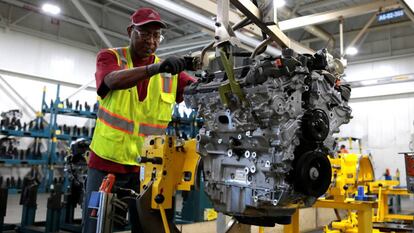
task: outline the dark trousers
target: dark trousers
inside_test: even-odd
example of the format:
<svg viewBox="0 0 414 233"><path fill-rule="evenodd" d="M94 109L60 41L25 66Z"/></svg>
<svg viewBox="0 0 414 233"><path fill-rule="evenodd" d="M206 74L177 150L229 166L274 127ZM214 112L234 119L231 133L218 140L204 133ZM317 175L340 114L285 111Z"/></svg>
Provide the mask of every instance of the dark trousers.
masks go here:
<svg viewBox="0 0 414 233"><path fill-rule="evenodd" d="M107 172L89 168L86 183L85 198L83 207L82 220L82 233L96 233L96 219L92 219L89 217L91 212L88 208L89 199L92 191L98 191L104 177L108 174ZM115 186L122 188L126 188L131 189L139 193L139 173L130 173L128 174L114 174L116 178ZM131 227L131 232L136 233L141 232L139 224L138 214L135 200L131 199L127 199L124 201L129 203L129 216Z"/></svg>

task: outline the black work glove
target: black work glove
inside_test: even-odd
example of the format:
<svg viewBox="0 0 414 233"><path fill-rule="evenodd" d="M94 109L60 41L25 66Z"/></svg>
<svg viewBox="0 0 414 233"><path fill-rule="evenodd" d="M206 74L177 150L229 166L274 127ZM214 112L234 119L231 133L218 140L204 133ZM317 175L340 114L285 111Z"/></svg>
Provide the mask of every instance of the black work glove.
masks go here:
<svg viewBox="0 0 414 233"><path fill-rule="evenodd" d="M179 73L185 69L186 63L184 58L176 57L177 56L172 56L165 59L165 60L161 62L159 70L160 73L170 73L174 75Z"/></svg>

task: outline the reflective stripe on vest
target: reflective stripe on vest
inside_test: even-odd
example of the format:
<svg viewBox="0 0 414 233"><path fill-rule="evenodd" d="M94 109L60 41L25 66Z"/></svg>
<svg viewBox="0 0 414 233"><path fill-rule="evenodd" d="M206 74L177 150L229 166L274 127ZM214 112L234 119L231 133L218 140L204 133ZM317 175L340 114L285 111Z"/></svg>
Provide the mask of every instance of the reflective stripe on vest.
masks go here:
<svg viewBox="0 0 414 233"><path fill-rule="evenodd" d="M122 69L126 69L128 68L127 55L127 51L126 49L128 48L116 48L117 53L120 55L120 59L122 63L123 66L121 66Z"/></svg>
<svg viewBox="0 0 414 233"><path fill-rule="evenodd" d="M123 47L125 48L114 48L108 49L108 50L113 52L116 56L117 58L118 64L121 68L122 69L127 69L128 67L128 62L127 47Z"/></svg>
<svg viewBox="0 0 414 233"><path fill-rule="evenodd" d="M128 134L133 134L134 130L134 123L133 121L114 113L113 113L101 106L100 105L97 115L99 120L103 123L112 128L115 129L119 130Z"/></svg>
<svg viewBox="0 0 414 233"><path fill-rule="evenodd" d="M164 135L166 132L167 125L158 125L154 124L140 123L139 130L139 136L157 135Z"/></svg>

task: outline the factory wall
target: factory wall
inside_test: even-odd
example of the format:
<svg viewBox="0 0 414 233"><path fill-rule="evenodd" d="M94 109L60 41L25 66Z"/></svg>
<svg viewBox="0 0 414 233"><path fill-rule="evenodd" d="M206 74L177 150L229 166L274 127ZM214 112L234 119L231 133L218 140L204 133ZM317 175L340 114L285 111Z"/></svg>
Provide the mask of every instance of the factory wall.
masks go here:
<svg viewBox="0 0 414 233"><path fill-rule="evenodd" d="M0 76L31 106L37 111L40 111L43 91L46 86L46 101L49 106L51 99L56 99L56 84L43 80L49 80L54 81L59 80L73 84L77 84L81 85L93 79L95 70L95 52L87 51L47 40L8 30L0 29ZM34 119L36 115L7 85L3 80L0 80L0 113L6 111L14 109L20 109L23 113L23 117L22 122L28 122ZM22 177L31 169L28 167L20 168L8 167L0 167L0 176L9 177L7 176ZM96 101L96 95L94 90L84 90L70 99L73 102L79 99L83 105L86 100L91 107ZM59 124L86 126L92 123L84 118L80 118L60 116L58 118ZM62 85L60 89L60 97L65 98L74 92L78 88L72 84L70 88L66 85ZM26 149L33 142L33 138L22 138L17 149ZM47 141L43 140L41 151L47 150ZM66 145L60 141L58 149L64 150ZM49 115L46 115L44 119L49 120ZM90 87L95 88L94 81ZM60 169L55 172L62 172ZM63 174L56 174L59 176Z"/></svg>
<svg viewBox="0 0 414 233"><path fill-rule="evenodd" d="M55 42L4 29L0 29L0 50L3 55L0 58L0 74L31 106L40 111L43 87L47 88L46 97L49 103L51 98L55 99L56 93L56 85L45 82L34 81L25 75L34 76L55 80L59 80L82 85L94 78L95 64L95 53L72 47ZM28 115L27 107L20 101L15 102L16 97L4 83L0 80L1 89L0 97L3 101L0 105L0 112L11 109L15 109L17 104L21 109L26 110L24 115ZM83 91L73 97L73 101L80 100L88 100L89 104L93 104L97 101L94 91ZM61 99L74 92L77 89L73 87L61 86ZM91 86L95 87L95 82Z"/></svg>
<svg viewBox="0 0 414 233"><path fill-rule="evenodd" d="M401 171L401 178L402 184L405 184L405 168L403 156L398 154L400 152L405 152L409 150L408 146L410 141L410 136L414 130L413 122L414 120L414 82L408 82L404 83L354 88L352 92L350 104L353 110L353 118L349 124L342 126L339 135L346 137L350 136L362 139L363 152L372 154L375 166L376 178L382 178L386 168L390 169L392 175L394 176L397 168ZM350 81L370 80L370 79L386 77L401 77L414 74L414 56L404 56L399 58L379 60L348 65L346 80Z"/></svg>

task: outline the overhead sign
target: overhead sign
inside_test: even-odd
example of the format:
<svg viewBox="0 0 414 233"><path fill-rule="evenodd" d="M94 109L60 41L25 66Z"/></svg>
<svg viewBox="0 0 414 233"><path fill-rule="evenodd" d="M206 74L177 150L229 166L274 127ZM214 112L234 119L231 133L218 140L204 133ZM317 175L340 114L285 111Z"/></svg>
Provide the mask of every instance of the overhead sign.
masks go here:
<svg viewBox="0 0 414 233"><path fill-rule="evenodd" d="M379 13L377 17L378 22L382 22L397 18L404 16L404 10L402 9L395 9L395 10Z"/></svg>

